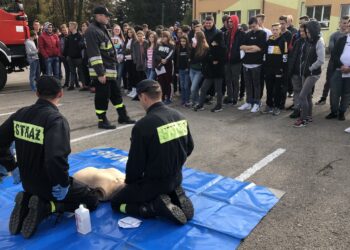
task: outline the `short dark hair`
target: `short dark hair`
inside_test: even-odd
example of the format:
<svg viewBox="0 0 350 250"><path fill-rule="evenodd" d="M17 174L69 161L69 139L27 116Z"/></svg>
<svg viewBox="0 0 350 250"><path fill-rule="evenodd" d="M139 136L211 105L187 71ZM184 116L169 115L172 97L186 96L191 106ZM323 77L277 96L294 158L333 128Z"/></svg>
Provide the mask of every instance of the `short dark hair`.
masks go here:
<svg viewBox="0 0 350 250"><path fill-rule="evenodd" d="M230 18L229 15L225 14L226 15L223 15L222 20L223 24L225 22Z"/></svg>
<svg viewBox="0 0 350 250"><path fill-rule="evenodd" d="M209 15L205 17L205 21L214 21L214 17L211 15Z"/></svg>
<svg viewBox="0 0 350 250"><path fill-rule="evenodd" d="M39 97L45 99L54 99L56 98L58 94L62 89L61 83L59 79L53 76L42 75L37 81L36 86Z"/></svg>
<svg viewBox="0 0 350 250"><path fill-rule="evenodd" d="M37 23L35 22L40 23L38 19L36 19L32 22L35 23Z"/></svg>
<svg viewBox="0 0 350 250"><path fill-rule="evenodd" d="M265 15L262 13L261 14L257 14L256 17L257 18L262 18L264 20L265 19Z"/></svg>
<svg viewBox="0 0 350 250"><path fill-rule="evenodd" d="M281 21L283 21L287 22L288 21L288 17L285 15L283 15L279 17L280 22Z"/></svg>
<svg viewBox="0 0 350 250"><path fill-rule="evenodd" d="M181 28L183 32L188 33L186 32L190 32L191 28L189 25L183 25Z"/></svg>
<svg viewBox="0 0 350 250"><path fill-rule="evenodd" d="M305 15L303 16L302 16L298 19L300 20L304 20L309 21L309 16Z"/></svg>
<svg viewBox="0 0 350 250"><path fill-rule="evenodd" d="M148 24L143 24L142 27L144 28L148 28Z"/></svg>
<svg viewBox="0 0 350 250"><path fill-rule="evenodd" d="M138 95L144 94L148 96L150 99L155 100L160 99L162 96L162 90L160 85L157 81L149 80L144 80L138 84L137 89ZM139 85L143 85L142 87Z"/></svg>
<svg viewBox="0 0 350 250"><path fill-rule="evenodd" d="M342 20L349 20L350 18L350 16L348 15L344 15L346 16L342 16L341 19Z"/></svg>
<svg viewBox="0 0 350 250"><path fill-rule="evenodd" d="M249 29L248 25L244 23L240 25L240 26L243 31L248 31Z"/></svg>
<svg viewBox="0 0 350 250"><path fill-rule="evenodd" d="M258 21L256 17L251 17L249 20L248 24L251 25L255 23L256 25L258 22Z"/></svg>

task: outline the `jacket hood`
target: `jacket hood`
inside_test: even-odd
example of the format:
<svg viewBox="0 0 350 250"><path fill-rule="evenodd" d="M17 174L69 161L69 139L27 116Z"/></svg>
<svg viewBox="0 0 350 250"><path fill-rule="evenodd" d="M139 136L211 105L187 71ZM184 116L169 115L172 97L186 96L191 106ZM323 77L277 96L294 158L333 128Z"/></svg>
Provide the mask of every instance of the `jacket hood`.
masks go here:
<svg viewBox="0 0 350 250"><path fill-rule="evenodd" d="M233 31L236 32L238 30L239 26L239 17L236 15L231 15L230 18L233 24Z"/></svg>
<svg viewBox="0 0 350 250"><path fill-rule="evenodd" d="M321 35L321 26L318 21L311 21L306 24L306 27L311 37L311 41L314 42L318 41Z"/></svg>

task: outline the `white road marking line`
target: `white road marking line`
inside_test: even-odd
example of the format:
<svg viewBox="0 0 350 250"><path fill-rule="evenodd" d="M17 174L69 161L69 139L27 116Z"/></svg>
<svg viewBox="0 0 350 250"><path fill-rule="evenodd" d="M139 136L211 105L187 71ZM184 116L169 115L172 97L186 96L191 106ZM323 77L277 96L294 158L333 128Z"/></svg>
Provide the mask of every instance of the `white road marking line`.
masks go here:
<svg viewBox="0 0 350 250"><path fill-rule="evenodd" d="M15 113L16 112L8 112L10 113L6 113L0 114L0 117L5 116L11 115Z"/></svg>
<svg viewBox="0 0 350 250"><path fill-rule="evenodd" d="M135 125L131 124L129 125L125 125L112 130L107 130L93 134L92 134L85 136L84 136L77 138L71 140L70 143L74 143L84 140L92 138L98 136L113 132L116 132L117 130L121 130L126 128L134 126Z"/></svg>
<svg viewBox="0 0 350 250"><path fill-rule="evenodd" d="M4 116L8 116L13 114L16 112L7 112L9 113L4 113L0 114L0 117ZM63 104L58 104L58 107L63 106ZM20 106L20 107L24 107L25 105L24 106Z"/></svg>
<svg viewBox="0 0 350 250"><path fill-rule="evenodd" d="M286 152L286 149L280 148L270 154L260 161L252 166L252 167L243 172L240 176L236 177L235 179L240 181L244 181L251 177L253 175L258 171L265 167L266 166L275 159L281 155Z"/></svg>

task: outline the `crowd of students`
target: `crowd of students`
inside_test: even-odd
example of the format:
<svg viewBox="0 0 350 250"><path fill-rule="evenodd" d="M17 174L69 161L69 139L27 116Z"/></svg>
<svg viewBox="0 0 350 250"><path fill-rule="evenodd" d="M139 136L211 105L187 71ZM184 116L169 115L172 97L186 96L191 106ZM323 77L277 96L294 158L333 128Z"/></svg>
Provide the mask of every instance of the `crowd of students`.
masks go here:
<svg viewBox="0 0 350 250"><path fill-rule="evenodd" d="M137 83L145 79L157 80L162 88L164 104L173 103L175 95L180 95L182 106L197 111L204 110L206 103L210 103L216 96L216 104L210 111L221 112L224 106L241 104L237 110L278 116L285 108L287 96L293 97L293 107L286 107L294 110L289 116L296 120L293 127L305 127L312 121L313 97L315 85L321 77L322 67L325 62L326 49L319 22L303 15L299 20L299 30L293 26L293 16L281 16L270 29L264 26L265 16L261 14L249 19L248 25L240 23L238 16L223 16L224 27L217 29L213 16L207 16L202 24L194 19L190 26L177 23L172 27L157 26L153 32L147 25L133 27L127 23L121 26L116 24L111 29L112 42L117 52L118 84L124 88L125 94L134 100L138 99L136 91ZM62 78L61 64L65 71L65 85L71 90L82 85L82 90L94 90L89 77L88 64L84 34L89 24L84 22L78 32L78 24L74 22L61 26L59 31L55 32L51 23L45 23L41 32L39 21L34 21L31 39L26 42L27 53L31 71L30 76L31 87L35 89L35 80L41 72ZM331 55L327 69L327 78L322 96L316 105L324 105L330 89L331 113L325 118L345 120L345 113L350 103L350 28L349 15L341 18L339 29L331 36L328 48ZM266 93L266 104L261 103L265 91Z"/></svg>

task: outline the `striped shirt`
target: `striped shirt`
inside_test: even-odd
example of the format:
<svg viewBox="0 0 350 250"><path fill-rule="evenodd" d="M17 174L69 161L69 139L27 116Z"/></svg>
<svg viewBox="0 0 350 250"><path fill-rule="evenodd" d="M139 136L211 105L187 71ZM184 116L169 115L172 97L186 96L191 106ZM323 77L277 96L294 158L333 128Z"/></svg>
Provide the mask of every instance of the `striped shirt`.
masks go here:
<svg viewBox="0 0 350 250"><path fill-rule="evenodd" d="M148 50L147 48L147 68L148 68L152 69L153 67L153 48L149 48Z"/></svg>

